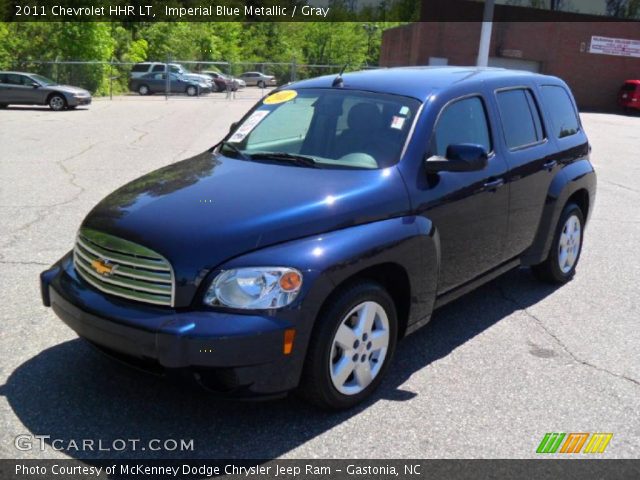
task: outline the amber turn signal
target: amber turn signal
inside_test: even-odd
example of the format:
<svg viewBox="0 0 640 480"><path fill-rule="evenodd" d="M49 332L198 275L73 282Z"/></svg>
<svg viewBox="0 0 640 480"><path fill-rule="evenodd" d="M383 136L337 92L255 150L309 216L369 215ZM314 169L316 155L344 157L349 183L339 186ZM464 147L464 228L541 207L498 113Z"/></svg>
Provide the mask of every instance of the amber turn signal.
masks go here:
<svg viewBox="0 0 640 480"><path fill-rule="evenodd" d="M284 333L283 354L287 355L291 354L293 348L293 344L295 336L295 329L286 329Z"/></svg>
<svg viewBox="0 0 640 480"><path fill-rule="evenodd" d="M295 291L300 287L302 282L302 278L300 274L296 272L290 271L281 276L279 282L280 286L283 291L288 292Z"/></svg>

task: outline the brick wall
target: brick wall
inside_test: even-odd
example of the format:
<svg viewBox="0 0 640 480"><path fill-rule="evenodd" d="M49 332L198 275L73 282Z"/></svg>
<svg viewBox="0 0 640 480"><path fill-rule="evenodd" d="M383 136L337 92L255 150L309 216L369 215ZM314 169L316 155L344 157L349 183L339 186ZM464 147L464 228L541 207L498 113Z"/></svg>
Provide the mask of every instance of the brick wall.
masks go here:
<svg viewBox="0 0 640 480"><path fill-rule="evenodd" d="M500 57L504 53L521 55L522 60L540 61L542 73L559 76L569 84L581 109L616 110L616 96L619 88L625 79L640 79L640 58L611 56L588 53L592 35L640 40L640 24L629 22L574 22L570 23L548 22L494 22L489 56ZM423 23L406 24L383 32L380 66L427 65L429 57L447 57L449 65L475 65L481 25L477 22Z"/></svg>

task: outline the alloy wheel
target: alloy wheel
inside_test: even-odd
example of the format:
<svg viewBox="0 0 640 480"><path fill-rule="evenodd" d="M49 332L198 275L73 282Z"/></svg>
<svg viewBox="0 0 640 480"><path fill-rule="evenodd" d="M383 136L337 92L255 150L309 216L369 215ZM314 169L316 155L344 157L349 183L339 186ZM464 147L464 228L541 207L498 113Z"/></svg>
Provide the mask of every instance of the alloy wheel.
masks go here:
<svg viewBox="0 0 640 480"><path fill-rule="evenodd" d="M355 395L363 391L375 379L383 365L389 347L390 335L389 319L383 307L379 303L368 301L355 306L343 319L334 336L329 363L330 376L334 387L341 393L347 395Z"/></svg>
<svg viewBox="0 0 640 480"><path fill-rule="evenodd" d="M566 221L560 234L558 245L558 262L560 270L566 274L572 269L576 262L581 248L581 234L582 230L579 218L575 215L571 215Z"/></svg>
<svg viewBox="0 0 640 480"><path fill-rule="evenodd" d="M52 110L57 111L64 109L65 103L63 98L59 96L56 95L51 98L49 104L52 109Z"/></svg>

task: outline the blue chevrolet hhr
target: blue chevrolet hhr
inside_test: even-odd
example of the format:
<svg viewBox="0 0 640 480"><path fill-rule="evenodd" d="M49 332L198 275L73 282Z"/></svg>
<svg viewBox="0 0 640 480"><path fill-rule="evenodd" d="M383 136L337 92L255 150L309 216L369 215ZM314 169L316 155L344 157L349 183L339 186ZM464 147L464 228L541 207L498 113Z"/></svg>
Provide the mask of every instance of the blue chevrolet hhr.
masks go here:
<svg viewBox="0 0 640 480"><path fill-rule="evenodd" d="M383 69L310 79L281 87L258 102L220 143L200 155L145 175L109 195L90 212L79 229L73 250L41 275L43 302L78 334L106 353L155 372L180 372L210 390L238 396L278 396L295 389L315 404L330 408L347 408L363 400L378 386L390 364L399 339L427 323L435 309L508 270L527 264L540 279L563 284L572 278L579 260L586 222L593 207L596 183L588 142L569 88L559 78L509 70L448 67Z"/></svg>

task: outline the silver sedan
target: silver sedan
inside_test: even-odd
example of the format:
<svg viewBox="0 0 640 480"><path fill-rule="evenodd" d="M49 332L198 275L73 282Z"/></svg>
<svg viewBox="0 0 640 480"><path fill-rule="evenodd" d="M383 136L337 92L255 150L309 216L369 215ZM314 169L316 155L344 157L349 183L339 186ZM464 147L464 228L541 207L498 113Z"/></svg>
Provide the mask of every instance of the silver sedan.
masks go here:
<svg viewBox="0 0 640 480"><path fill-rule="evenodd" d="M37 74L18 72L0 72L0 108L6 108L9 104L22 105L48 105L53 111L61 111L67 109L74 109L78 106L91 104L92 98L91 93L84 89L66 85L60 85L52 80Z"/></svg>

